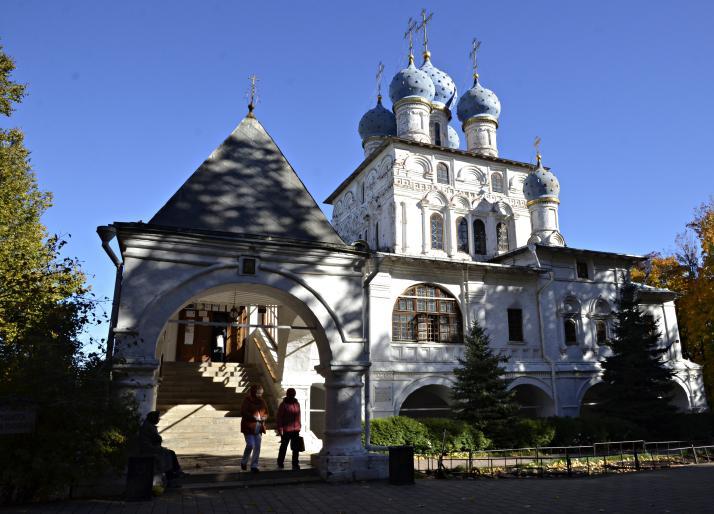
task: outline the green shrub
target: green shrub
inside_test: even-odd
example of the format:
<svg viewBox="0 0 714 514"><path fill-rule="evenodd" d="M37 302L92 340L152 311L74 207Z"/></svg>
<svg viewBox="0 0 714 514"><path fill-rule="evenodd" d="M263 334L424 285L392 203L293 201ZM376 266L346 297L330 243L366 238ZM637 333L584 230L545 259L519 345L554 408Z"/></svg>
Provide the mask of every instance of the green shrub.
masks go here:
<svg viewBox="0 0 714 514"><path fill-rule="evenodd" d="M516 448L542 446L547 446L551 444L555 435L555 426L547 419L518 418L512 423L502 429L499 433L487 434L493 438L496 448Z"/></svg>
<svg viewBox="0 0 714 514"><path fill-rule="evenodd" d="M420 421L426 426L431 445L435 452L440 452L442 447L443 442L445 451L450 452L466 450L470 449L475 450L481 450L489 446L490 442L481 431L475 428L464 421L441 418L428 418ZM446 437L444 442L444 429L446 432Z"/></svg>
<svg viewBox="0 0 714 514"><path fill-rule="evenodd" d="M415 451L420 453L432 451L428 429L421 423L415 419L403 416L394 416L390 417L371 420L371 443L376 445L385 446L390 446L409 445L414 447Z"/></svg>

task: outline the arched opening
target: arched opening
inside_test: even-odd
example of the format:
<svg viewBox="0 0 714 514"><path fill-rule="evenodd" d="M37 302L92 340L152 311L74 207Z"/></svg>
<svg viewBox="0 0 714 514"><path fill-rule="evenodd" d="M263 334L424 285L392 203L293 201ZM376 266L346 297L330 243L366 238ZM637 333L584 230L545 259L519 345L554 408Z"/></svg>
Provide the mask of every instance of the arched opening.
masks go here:
<svg viewBox="0 0 714 514"><path fill-rule="evenodd" d="M477 219L473 221L474 247L474 251L476 255L486 255L486 234L485 225L482 219Z"/></svg>
<svg viewBox="0 0 714 514"><path fill-rule="evenodd" d="M670 404L676 408L678 412L682 412L683 413L691 411L689 396L685 388L678 383L674 382L671 391L671 395Z"/></svg>
<svg viewBox="0 0 714 514"><path fill-rule="evenodd" d="M563 323L565 339L565 344L569 346L576 345L577 343L577 326L575 320L571 318L566 318Z"/></svg>
<svg viewBox="0 0 714 514"><path fill-rule="evenodd" d="M314 406L316 426L320 436L311 431L310 416L306 416L303 428L306 444L313 451L322 444L319 438L325 435L326 415L325 389L323 385L322 400L316 397L314 405L310 400L317 395L311 386L322 379L315 371L315 367L330 361L331 353L324 324L326 318L320 310L325 308L314 294L294 282L278 278L276 286L252 282L253 277L246 277L244 283L227 283L207 288L179 286L163 297L158 297L144 312L139 324L141 334L149 334L159 326L161 316L167 316L156 339L155 356L162 364L154 408L163 413L158 428L166 446L176 451L182 460L190 466L196 455L228 456L240 453L245 445L240 435L240 407L250 384L261 384L270 415L273 419L286 387L296 387L303 410ZM241 331L243 342L241 358L232 358L230 331ZM201 280L203 284L220 280L209 275ZM225 273L235 280L236 272L234 267ZM333 337L339 338L339 328L331 326ZM270 430L264 437L269 440L275 436ZM288 368L288 385L282 386ZM273 443L266 443L266 457Z"/></svg>
<svg viewBox="0 0 714 514"><path fill-rule="evenodd" d="M457 220L457 250L461 252L468 253L469 251L468 226L466 219L462 217Z"/></svg>
<svg viewBox="0 0 714 514"><path fill-rule="evenodd" d="M553 402L549 396L540 388L530 384L521 384L513 387L514 395L516 401L520 407L520 414L527 417L547 417L555 415Z"/></svg>
<svg viewBox="0 0 714 514"><path fill-rule="evenodd" d="M412 342L459 343L463 341L461 312L455 297L442 288L429 284L420 284L409 288L400 295L395 303L393 311L392 339L397 342Z"/></svg>
<svg viewBox="0 0 714 514"><path fill-rule="evenodd" d="M451 391L448 387L441 385L428 385L418 389L410 394L404 401L401 406L399 411L399 415L406 416L419 419L419 418L450 417L451 413Z"/></svg>
<svg viewBox="0 0 714 514"><path fill-rule="evenodd" d="M449 173L449 169L447 165L443 163L438 163L436 169L437 183L447 185L449 185L450 181Z"/></svg>
<svg viewBox="0 0 714 514"><path fill-rule="evenodd" d="M606 398L607 386L604 382L599 382L589 387L583 396L581 401L580 412L580 416L593 416L598 408Z"/></svg>

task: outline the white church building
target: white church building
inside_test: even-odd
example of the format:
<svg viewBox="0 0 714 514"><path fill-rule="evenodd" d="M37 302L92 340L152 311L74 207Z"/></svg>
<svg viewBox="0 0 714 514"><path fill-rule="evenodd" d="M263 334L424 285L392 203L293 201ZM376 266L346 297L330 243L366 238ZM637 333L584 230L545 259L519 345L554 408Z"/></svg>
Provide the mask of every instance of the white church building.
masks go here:
<svg viewBox="0 0 714 514"><path fill-rule="evenodd" d="M115 235L120 247L111 345L116 383L136 396L144 413L156 407L182 421L194 415L194 428L210 417L214 436L216 419L229 419L249 381L261 381L274 408L286 388L295 387L302 405L305 436L324 478L342 480L384 475L384 461L367 451L361 441L363 418L402 414L416 417L446 415L465 333L475 320L488 330L494 350L509 357L503 374L527 416L575 416L597 401L602 361L608 354L615 303L623 276L644 258L632 255L569 247L559 228L560 185L556 175L537 158L537 165L502 158L498 150L500 100L474 76L473 86L459 97L452 79L433 64L428 50L419 68L410 54L408 66L393 77L389 89L392 110L383 106L381 96L358 124L365 158L324 201L334 207L331 224L252 111L148 223L116 222L99 230L106 248ZM638 298L660 326L667 365L675 371L674 401L681 411L706 410L700 366L682 357L672 291L642 287ZM204 436L195 452L236 451L219 438ZM172 445L181 453L179 430ZM463 130L464 146L454 125Z"/></svg>

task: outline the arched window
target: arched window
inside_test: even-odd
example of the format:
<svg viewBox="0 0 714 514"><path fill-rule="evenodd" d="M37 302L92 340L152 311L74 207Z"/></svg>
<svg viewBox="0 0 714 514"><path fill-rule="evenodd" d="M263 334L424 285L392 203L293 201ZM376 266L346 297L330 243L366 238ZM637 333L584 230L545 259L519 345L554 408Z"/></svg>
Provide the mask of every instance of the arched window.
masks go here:
<svg viewBox="0 0 714 514"><path fill-rule="evenodd" d="M430 219L431 235L431 248L433 249L444 250L444 232L443 219L439 214L433 213Z"/></svg>
<svg viewBox="0 0 714 514"><path fill-rule="evenodd" d="M438 163L436 168L437 176L437 183L444 184L448 185L450 183L449 178L449 170L447 165L443 163Z"/></svg>
<svg viewBox="0 0 714 514"><path fill-rule="evenodd" d="M375 225L375 250L379 251L380 247L379 227L378 221Z"/></svg>
<svg viewBox="0 0 714 514"><path fill-rule="evenodd" d="M468 225L466 219L462 217L457 220L457 247L458 251L468 253L469 251L468 229Z"/></svg>
<svg viewBox="0 0 714 514"><path fill-rule="evenodd" d="M596 336L596 341L598 345L605 345L608 343L607 326L606 321L601 319L595 320Z"/></svg>
<svg viewBox="0 0 714 514"><path fill-rule="evenodd" d="M612 315L612 310L609 303L601 298L596 301L593 309L593 313L595 332L595 340L597 345L607 345L609 340L607 319Z"/></svg>
<svg viewBox="0 0 714 514"><path fill-rule="evenodd" d="M444 290L436 286L425 284L421 284L407 289L396 301L393 312L393 329L392 336L395 341L462 343L462 324L461 315L455 298Z"/></svg>
<svg viewBox="0 0 714 514"><path fill-rule="evenodd" d="M504 189L503 176L499 173L496 172L491 175L492 188L494 192L504 193Z"/></svg>
<svg viewBox="0 0 714 514"><path fill-rule="evenodd" d="M570 346L577 344L577 326L575 320L567 317L564 321L564 325L565 343Z"/></svg>
<svg viewBox="0 0 714 514"><path fill-rule="evenodd" d="M440 123L436 122L434 125L434 144L440 146L442 145L441 136L441 128Z"/></svg>
<svg viewBox="0 0 714 514"><path fill-rule="evenodd" d="M496 225L497 247L499 253L506 252L509 250L508 233L508 228L506 222L500 222Z"/></svg>
<svg viewBox="0 0 714 514"><path fill-rule="evenodd" d="M596 315L607 316L611 314L610 304L605 300L601 299L597 299L594 310Z"/></svg>
<svg viewBox="0 0 714 514"><path fill-rule="evenodd" d="M475 219L473 223L474 250L476 255L486 255L486 234L485 225L483 221L479 219Z"/></svg>

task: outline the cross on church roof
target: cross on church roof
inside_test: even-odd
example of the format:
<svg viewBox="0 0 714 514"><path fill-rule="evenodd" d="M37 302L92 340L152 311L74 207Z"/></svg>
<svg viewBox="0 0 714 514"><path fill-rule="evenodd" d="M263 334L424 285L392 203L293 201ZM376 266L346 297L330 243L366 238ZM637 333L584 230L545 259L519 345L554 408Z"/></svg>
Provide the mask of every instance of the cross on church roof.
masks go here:
<svg viewBox="0 0 714 514"><path fill-rule="evenodd" d="M430 13L427 17L426 9L422 9L421 13L422 21L416 28L416 30L423 30L423 38L424 54L423 52L424 59L428 59L430 55L428 48L428 43L427 26L428 22L432 19L434 13Z"/></svg>
<svg viewBox="0 0 714 514"><path fill-rule="evenodd" d="M413 33L417 28L416 22L410 17L408 21L407 29L404 35L404 39L408 38L409 44L409 64L413 64L414 59L413 54Z"/></svg>
<svg viewBox="0 0 714 514"><path fill-rule="evenodd" d="M249 111L248 117L254 117L253 112L255 108L255 104L256 104L258 100L257 89L257 81L259 80L255 74L252 74L249 78L251 84L250 89L248 94L249 96L249 103L248 107Z"/></svg>
<svg viewBox="0 0 714 514"><path fill-rule="evenodd" d="M473 38L472 43L472 47L469 55L472 61L473 71L473 75L474 79L478 79L477 66L478 68L477 54L482 42L477 39L478 38Z"/></svg>
<svg viewBox="0 0 714 514"><path fill-rule="evenodd" d="M383 63L380 61L378 65L376 77L377 91L378 95L378 99L382 100L381 99L381 84L384 67Z"/></svg>
<svg viewBox="0 0 714 514"><path fill-rule="evenodd" d="M534 146L536 150L536 154L537 164L541 164L542 157L540 152L541 138L538 136L536 136L533 145Z"/></svg>

